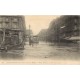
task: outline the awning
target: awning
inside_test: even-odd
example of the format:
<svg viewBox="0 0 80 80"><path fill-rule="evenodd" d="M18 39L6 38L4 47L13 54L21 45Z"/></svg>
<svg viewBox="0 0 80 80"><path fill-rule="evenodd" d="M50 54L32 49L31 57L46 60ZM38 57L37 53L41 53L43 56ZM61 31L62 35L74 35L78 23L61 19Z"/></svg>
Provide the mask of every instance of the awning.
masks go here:
<svg viewBox="0 0 80 80"><path fill-rule="evenodd" d="M66 38L64 39L71 40L80 40L80 36L73 36L75 37Z"/></svg>

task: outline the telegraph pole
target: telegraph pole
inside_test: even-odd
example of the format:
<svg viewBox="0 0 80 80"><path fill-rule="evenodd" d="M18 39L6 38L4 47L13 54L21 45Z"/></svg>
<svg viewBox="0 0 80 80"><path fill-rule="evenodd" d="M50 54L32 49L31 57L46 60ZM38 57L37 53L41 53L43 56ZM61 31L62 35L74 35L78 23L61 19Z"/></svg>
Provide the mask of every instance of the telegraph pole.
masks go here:
<svg viewBox="0 0 80 80"><path fill-rule="evenodd" d="M29 45L31 45L31 35L30 28L31 26L29 24Z"/></svg>
<svg viewBox="0 0 80 80"><path fill-rule="evenodd" d="M30 28L31 26L29 24L29 38L31 36L30 32Z"/></svg>

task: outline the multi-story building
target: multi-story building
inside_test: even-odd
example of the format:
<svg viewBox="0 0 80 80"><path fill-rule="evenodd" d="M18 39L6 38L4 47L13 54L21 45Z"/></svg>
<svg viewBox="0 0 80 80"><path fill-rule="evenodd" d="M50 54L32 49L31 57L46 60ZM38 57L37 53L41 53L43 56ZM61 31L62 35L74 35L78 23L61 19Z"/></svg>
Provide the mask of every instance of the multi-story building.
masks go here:
<svg viewBox="0 0 80 80"><path fill-rule="evenodd" d="M40 41L47 41L47 29L43 29L38 33L37 37L38 36Z"/></svg>
<svg viewBox="0 0 80 80"><path fill-rule="evenodd" d="M25 35L26 28L25 25L25 21L24 16L20 16L14 15L16 16L9 16L3 15L1 16L0 17L0 48L3 48L6 44L6 49L7 47L7 46L16 45L24 44L23 43Z"/></svg>
<svg viewBox="0 0 80 80"><path fill-rule="evenodd" d="M56 20L51 22L51 23L48 30L48 35L49 39L48 37L49 41L55 41L68 40L73 40L71 41L76 40L80 40L80 16L78 16L72 15L74 16L68 15L70 16L62 16L57 19Z"/></svg>
<svg viewBox="0 0 80 80"><path fill-rule="evenodd" d="M68 17L67 21L64 26L60 27L60 33L62 38L69 40L79 40L80 38L79 39L80 35L80 16L68 16L70 17L66 16Z"/></svg>

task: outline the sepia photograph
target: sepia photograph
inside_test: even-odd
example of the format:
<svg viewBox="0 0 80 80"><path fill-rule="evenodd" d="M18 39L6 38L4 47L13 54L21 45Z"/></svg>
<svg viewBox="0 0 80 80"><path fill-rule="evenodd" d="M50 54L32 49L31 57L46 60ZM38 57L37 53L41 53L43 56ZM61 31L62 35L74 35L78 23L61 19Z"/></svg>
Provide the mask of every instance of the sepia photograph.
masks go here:
<svg viewBox="0 0 80 80"><path fill-rule="evenodd" d="M0 64L80 64L80 15L0 15Z"/></svg>
<svg viewBox="0 0 80 80"><path fill-rule="evenodd" d="M76 80L80 80L80 9L79 11L80 5L80 1L78 0L0 0L0 79L5 80L28 80L26 79L33 80Z"/></svg>

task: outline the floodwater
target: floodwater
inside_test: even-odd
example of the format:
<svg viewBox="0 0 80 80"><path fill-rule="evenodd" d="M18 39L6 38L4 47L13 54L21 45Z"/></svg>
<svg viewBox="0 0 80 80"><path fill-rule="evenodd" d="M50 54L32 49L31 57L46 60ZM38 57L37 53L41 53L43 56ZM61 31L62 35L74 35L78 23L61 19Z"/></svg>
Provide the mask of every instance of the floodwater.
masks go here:
<svg viewBox="0 0 80 80"><path fill-rule="evenodd" d="M44 60L49 59L53 59L57 60L55 59L66 60L70 60L68 59L73 60L79 60L80 59L80 55L79 46L75 46L74 44L72 45L71 43L71 47L69 44L68 46L64 45L60 46L61 45L58 46L50 43L42 42L41 42L37 45L34 44L34 46L28 46L30 45L26 42L24 50L11 50L7 52L2 51L4 52L0 52L0 59L15 59L13 60L19 59L17 60L21 59L19 60L32 59L46 59Z"/></svg>

